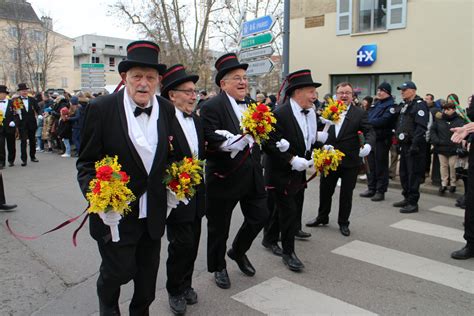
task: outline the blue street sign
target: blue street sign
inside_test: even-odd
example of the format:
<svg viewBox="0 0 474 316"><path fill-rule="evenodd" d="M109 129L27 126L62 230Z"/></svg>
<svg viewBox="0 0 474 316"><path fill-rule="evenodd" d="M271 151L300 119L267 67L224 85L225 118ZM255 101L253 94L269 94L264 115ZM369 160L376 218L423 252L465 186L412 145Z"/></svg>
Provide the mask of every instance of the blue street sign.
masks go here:
<svg viewBox="0 0 474 316"><path fill-rule="evenodd" d="M377 45L373 44L369 45L363 45L357 52L357 66L362 67L370 66L376 61L377 57Z"/></svg>
<svg viewBox="0 0 474 316"><path fill-rule="evenodd" d="M268 15L252 20L243 23L242 30L242 37L246 37L254 34L271 30L275 22L275 20L272 16Z"/></svg>

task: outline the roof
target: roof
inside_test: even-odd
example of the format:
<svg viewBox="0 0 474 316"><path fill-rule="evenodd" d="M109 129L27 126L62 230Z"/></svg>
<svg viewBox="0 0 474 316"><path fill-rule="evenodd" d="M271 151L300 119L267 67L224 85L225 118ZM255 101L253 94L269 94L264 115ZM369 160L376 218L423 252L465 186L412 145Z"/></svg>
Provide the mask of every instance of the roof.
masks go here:
<svg viewBox="0 0 474 316"><path fill-rule="evenodd" d="M38 17L36 13L30 3L23 0L0 0L0 19L14 20L18 20L24 22L41 23L41 21Z"/></svg>

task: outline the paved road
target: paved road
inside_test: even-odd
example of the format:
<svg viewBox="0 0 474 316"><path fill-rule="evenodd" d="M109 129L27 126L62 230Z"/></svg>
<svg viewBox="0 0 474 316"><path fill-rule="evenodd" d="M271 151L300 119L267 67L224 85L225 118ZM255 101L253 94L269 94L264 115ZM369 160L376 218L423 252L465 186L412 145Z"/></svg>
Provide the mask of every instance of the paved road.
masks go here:
<svg viewBox="0 0 474 316"><path fill-rule="evenodd" d="M444 315L470 315L474 309L474 260L458 261L450 259L450 252L463 246L461 212L453 207L454 199L425 194L421 197L419 214L402 215L390 205L401 197L398 190L390 189L384 202L376 203L366 199L355 198L351 220L352 235L348 238L340 235L336 222L336 213L331 213L331 221L328 227L307 229L314 235L309 241L297 241L297 253L307 266L303 273L294 273L286 269L279 258L274 256L260 245L260 235L247 255L258 271L254 278L247 277L241 273L233 262L228 262L232 287L228 290L221 290L214 285L212 275L207 273L205 260L206 224L205 220L199 257L196 263L194 286L199 296L199 304L188 307L188 315L313 315L317 314ZM20 241L9 235L3 223L8 218L18 232L35 234L81 212L86 206L75 180L75 160L62 158L54 154L39 154L40 163L31 163L25 168L16 166L3 171L8 202L19 204L16 212L0 212L0 315L97 315L98 307L95 291L99 257L95 244L88 234L87 226L80 232L77 249L71 245L72 226L34 241ZM161 263L157 288L157 298L152 307L152 315L171 315L168 307L164 273L167 242L163 240ZM318 184L316 180L310 186L306 194L304 221L315 216L318 202ZM131 285L126 285L121 294L122 311L126 312L131 296ZM234 213L231 237L242 220L240 211ZM359 183L355 191L356 196L366 188Z"/></svg>

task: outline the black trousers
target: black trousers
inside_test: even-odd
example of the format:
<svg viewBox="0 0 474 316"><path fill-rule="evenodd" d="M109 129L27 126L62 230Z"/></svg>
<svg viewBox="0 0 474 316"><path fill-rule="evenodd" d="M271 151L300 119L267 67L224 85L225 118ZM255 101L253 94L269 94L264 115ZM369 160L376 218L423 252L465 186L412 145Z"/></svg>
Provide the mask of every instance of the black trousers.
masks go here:
<svg viewBox="0 0 474 316"><path fill-rule="evenodd" d="M28 161L27 160L27 140L29 143L29 149L30 159L34 159L36 154L36 140L35 133L36 131L28 129L20 129L21 151L21 160L24 162Z"/></svg>
<svg viewBox="0 0 474 316"><path fill-rule="evenodd" d="M129 315L149 315L149 307L155 298L156 282L160 257L160 240L152 240L148 233L146 219L140 220L143 231L142 235L137 242L131 243L126 243L121 241L117 243L110 241L105 244L98 243L98 247L102 258L99 277L97 281L97 291L99 299L100 309L100 315L116 315L119 310L119 305L120 287L133 279L134 285L134 293L129 308Z"/></svg>
<svg viewBox="0 0 474 316"><path fill-rule="evenodd" d="M374 150L369 154L368 159L370 171L368 174L368 189L375 192L384 193L387 191L389 182L389 154L391 143L391 138L385 139L377 140Z"/></svg>
<svg viewBox="0 0 474 316"><path fill-rule="evenodd" d="M467 243L470 248L474 248L474 186L472 182L474 181L474 152L471 146L471 151L469 155L468 184L466 188L466 198L465 221L464 228L465 226L464 238L467 242Z"/></svg>
<svg viewBox="0 0 474 316"><path fill-rule="evenodd" d="M167 279L166 286L168 293L172 296L182 295L186 289L192 287L192 276L194 268L194 264L197 256L201 231L201 219L197 218L195 221L191 222L167 224L167 237L169 242L168 251L168 258L166 263L167 269Z"/></svg>
<svg viewBox="0 0 474 316"><path fill-rule="evenodd" d="M299 229L301 229L301 211L304 198L304 188L293 195L287 195L279 191L272 190L270 194L275 204L275 209L269 222L268 228L264 233L264 241L271 243L277 243L281 232L281 238L283 253L288 254L294 253L295 236Z"/></svg>
<svg viewBox="0 0 474 316"><path fill-rule="evenodd" d="M6 157L5 142L7 147L8 153L8 162L9 162L13 163L15 159L16 153L15 134L13 133L6 133L5 131L1 131L3 132L0 132L0 164L1 164L5 165L7 156Z"/></svg>
<svg viewBox="0 0 474 316"><path fill-rule="evenodd" d="M0 174L0 205L6 204L6 201L4 189L3 177L1 171Z"/></svg>
<svg viewBox="0 0 474 316"><path fill-rule="evenodd" d="M257 194L253 193L245 196L238 200L214 198L209 194L207 207L208 231L208 248L207 259L209 272L213 272L220 271L226 267L225 255L231 220L233 210L239 201L244 217L244 221L234 239L232 246L236 256L243 256L250 247L253 241L262 229L268 220L269 214L267 207L267 201L266 194Z"/></svg>
<svg viewBox="0 0 474 316"><path fill-rule="evenodd" d="M437 186L441 186L440 164L440 163L438 154L434 154L433 156L431 168L431 180L433 185Z"/></svg>
<svg viewBox="0 0 474 316"><path fill-rule="evenodd" d="M407 201L412 205L416 205L418 203L420 195L419 189L421 182L424 177L425 168L424 164L426 151L425 149L426 143L419 145L419 152L416 154L410 154L409 151L411 144L402 144L400 148L400 180L402 187L402 194Z"/></svg>
<svg viewBox="0 0 474 316"><path fill-rule="evenodd" d="M326 222L329 218L329 214L331 210L332 198L339 178L341 178L341 185L339 201L338 225L349 225L349 219L352 207L353 191L356 185L359 168L341 168L341 167L335 171L331 171L327 176L321 176L320 185L320 203L318 213L318 219Z"/></svg>

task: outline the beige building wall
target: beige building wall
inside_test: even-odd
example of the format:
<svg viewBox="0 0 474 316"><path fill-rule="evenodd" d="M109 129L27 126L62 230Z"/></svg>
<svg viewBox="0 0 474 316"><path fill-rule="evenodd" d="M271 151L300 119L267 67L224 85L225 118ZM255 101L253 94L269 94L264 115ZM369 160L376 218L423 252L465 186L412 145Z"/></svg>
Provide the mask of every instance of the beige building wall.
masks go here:
<svg viewBox="0 0 474 316"><path fill-rule="evenodd" d="M406 28L386 31L375 34L357 34L336 36L336 1L294 1L292 3L292 14L290 26L290 72L308 67L313 72L313 79L324 84L319 89L320 95L330 92L330 75L339 74L366 74L411 72L413 81L417 84L419 96L432 92L436 98L445 98L451 92L458 93L462 104L466 104L468 96L474 93L474 47L473 0L408 0ZM356 67L356 54L360 47L367 44L377 44L377 60L371 67ZM305 28L305 18L324 15L324 26ZM352 12L357 12L355 6Z"/></svg>
<svg viewBox="0 0 474 316"><path fill-rule="evenodd" d="M57 33L53 33L51 34L53 37L52 41L58 46L56 53L57 56L49 71L47 89L52 88L61 88L71 93L76 85L74 74L73 43L74 43L73 39L69 38Z"/></svg>

